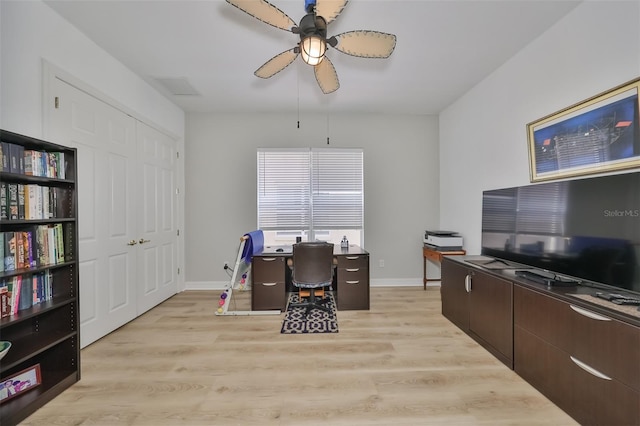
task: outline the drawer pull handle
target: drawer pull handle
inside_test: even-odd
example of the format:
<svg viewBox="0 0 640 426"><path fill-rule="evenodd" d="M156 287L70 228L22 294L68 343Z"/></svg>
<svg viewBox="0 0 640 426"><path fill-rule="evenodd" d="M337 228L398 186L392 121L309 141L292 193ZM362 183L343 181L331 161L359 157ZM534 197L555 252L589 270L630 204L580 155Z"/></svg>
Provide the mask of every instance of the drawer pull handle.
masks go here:
<svg viewBox="0 0 640 426"><path fill-rule="evenodd" d="M347 268L346 271L349 272L358 272L359 270L359 268Z"/></svg>
<svg viewBox="0 0 640 426"><path fill-rule="evenodd" d="M346 259L351 260L355 260L359 259L359 256L345 256Z"/></svg>
<svg viewBox="0 0 640 426"><path fill-rule="evenodd" d="M348 284L357 284L361 281L357 280L353 281L346 280L348 281L344 281Z"/></svg>
<svg viewBox="0 0 640 426"><path fill-rule="evenodd" d="M267 287L274 286L278 283L274 282L272 283L262 283L262 285Z"/></svg>
<svg viewBox="0 0 640 426"><path fill-rule="evenodd" d="M472 289L472 279L470 274L469 274L465 276L465 291L469 293Z"/></svg>
<svg viewBox="0 0 640 426"><path fill-rule="evenodd" d="M577 365L584 370L593 375L599 378L606 380L612 380L611 378L607 376L590 366L580 361L572 356L570 356L570 359Z"/></svg>
<svg viewBox="0 0 640 426"><path fill-rule="evenodd" d="M262 261L267 262L274 261L277 259L274 257L270 257L272 258L262 258Z"/></svg>
<svg viewBox="0 0 640 426"><path fill-rule="evenodd" d="M611 319L607 317L594 313L583 308L578 307L570 304L570 308L576 312L580 314L589 318L601 321L611 321Z"/></svg>

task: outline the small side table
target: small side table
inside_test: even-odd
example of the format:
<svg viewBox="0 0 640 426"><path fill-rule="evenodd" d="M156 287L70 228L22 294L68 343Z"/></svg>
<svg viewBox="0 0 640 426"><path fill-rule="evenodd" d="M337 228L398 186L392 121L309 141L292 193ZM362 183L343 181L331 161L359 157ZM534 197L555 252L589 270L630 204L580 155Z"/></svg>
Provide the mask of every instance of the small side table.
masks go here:
<svg viewBox="0 0 640 426"><path fill-rule="evenodd" d="M462 250L444 250L440 251L428 246L423 246L423 269L424 273L423 280L423 287L426 291L426 285L428 281L439 281L441 278L427 278L427 259L440 263L442 261L442 257L448 255L465 255L467 251L460 249Z"/></svg>

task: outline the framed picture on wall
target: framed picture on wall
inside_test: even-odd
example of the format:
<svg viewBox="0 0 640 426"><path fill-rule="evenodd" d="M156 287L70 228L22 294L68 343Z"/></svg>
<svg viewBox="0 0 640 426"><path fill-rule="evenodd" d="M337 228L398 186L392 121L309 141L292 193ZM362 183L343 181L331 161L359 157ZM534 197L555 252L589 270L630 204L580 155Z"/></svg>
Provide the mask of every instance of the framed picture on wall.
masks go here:
<svg viewBox="0 0 640 426"><path fill-rule="evenodd" d="M634 168L640 168L640 105L639 101L640 77L574 105L530 123L527 126L530 167L530 177L532 182Z"/></svg>

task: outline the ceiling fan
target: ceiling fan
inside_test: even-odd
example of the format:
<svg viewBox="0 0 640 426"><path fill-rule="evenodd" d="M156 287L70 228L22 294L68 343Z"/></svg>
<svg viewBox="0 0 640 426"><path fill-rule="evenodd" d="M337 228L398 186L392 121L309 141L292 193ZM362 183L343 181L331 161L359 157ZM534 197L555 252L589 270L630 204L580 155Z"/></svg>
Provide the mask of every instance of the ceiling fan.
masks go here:
<svg viewBox="0 0 640 426"><path fill-rule="evenodd" d="M264 0L225 0L230 4L261 21L280 29L299 35L300 41L296 46L275 56L255 71L256 76L264 79L269 78L286 68L300 55L304 62L314 67L314 73L319 86L324 94L335 92L339 87L339 80L334 66L326 55L329 46L349 55L366 58L388 58L394 50L396 43L396 35L375 31L363 30L349 31L327 38L327 25L336 19L347 4L349 0L305 0L305 8L306 14L298 24L282 11L272 4Z"/></svg>

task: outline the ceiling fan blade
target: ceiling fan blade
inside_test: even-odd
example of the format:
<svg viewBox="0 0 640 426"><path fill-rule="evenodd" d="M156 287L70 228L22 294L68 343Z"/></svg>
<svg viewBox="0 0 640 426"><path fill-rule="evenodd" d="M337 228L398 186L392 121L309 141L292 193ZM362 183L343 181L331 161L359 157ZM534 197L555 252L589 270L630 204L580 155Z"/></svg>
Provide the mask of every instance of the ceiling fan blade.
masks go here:
<svg viewBox="0 0 640 426"><path fill-rule="evenodd" d="M396 44L396 35L374 31L362 30L356 30L342 33L330 38L328 41L331 46L340 51L347 54L358 57L373 58L386 58L390 56L394 49Z"/></svg>
<svg viewBox="0 0 640 426"><path fill-rule="evenodd" d="M339 84L338 77L335 68L329 58L325 56L323 60L319 64L314 67L314 71L316 79L323 93L326 94L332 93L338 89L340 85Z"/></svg>
<svg viewBox="0 0 640 426"><path fill-rule="evenodd" d="M348 2L348 0L317 0L316 7L316 14L325 18L327 24L335 20L342 11Z"/></svg>
<svg viewBox="0 0 640 426"><path fill-rule="evenodd" d="M293 48L277 55L272 58L255 71L255 76L266 79L271 77L284 69L289 65L296 59L299 54L294 51L297 49Z"/></svg>
<svg viewBox="0 0 640 426"><path fill-rule="evenodd" d="M287 31L291 31L291 28L297 25L289 16L272 4L264 0L225 0L230 4L236 7L246 13L270 25Z"/></svg>

